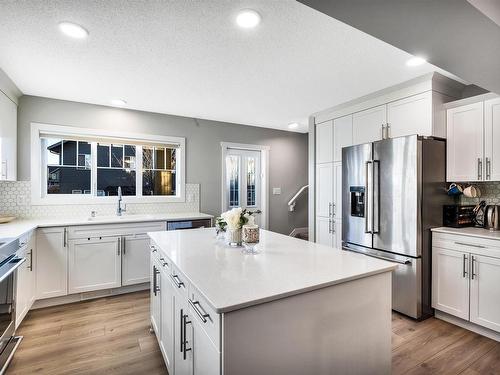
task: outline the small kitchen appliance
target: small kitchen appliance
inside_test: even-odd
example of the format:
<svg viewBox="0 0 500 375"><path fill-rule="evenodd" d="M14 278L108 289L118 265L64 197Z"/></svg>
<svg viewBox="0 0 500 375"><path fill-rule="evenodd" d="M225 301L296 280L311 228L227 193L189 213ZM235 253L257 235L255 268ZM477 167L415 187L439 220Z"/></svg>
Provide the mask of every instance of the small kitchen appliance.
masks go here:
<svg viewBox="0 0 500 375"><path fill-rule="evenodd" d="M485 209L484 216L484 226L486 229L495 230L500 230L500 205L487 205Z"/></svg>
<svg viewBox="0 0 500 375"><path fill-rule="evenodd" d="M475 225L475 218L476 214L474 210L476 206L474 205L443 205L443 226L448 227L460 228L463 227L470 227Z"/></svg>

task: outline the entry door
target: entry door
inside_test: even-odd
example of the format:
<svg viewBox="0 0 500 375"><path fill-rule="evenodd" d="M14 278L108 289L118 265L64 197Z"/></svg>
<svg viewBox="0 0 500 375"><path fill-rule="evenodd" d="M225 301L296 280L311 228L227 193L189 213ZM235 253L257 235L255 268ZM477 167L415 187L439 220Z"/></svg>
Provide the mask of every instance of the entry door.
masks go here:
<svg viewBox="0 0 500 375"><path fill-rule="evenodd" d="M228 210L237 207L246 208L253 211L261 208L261 151L255 151L229 148L225 157L225 176L224 193L225 209ZM261 215L256 215L257 224Z"/></svg>

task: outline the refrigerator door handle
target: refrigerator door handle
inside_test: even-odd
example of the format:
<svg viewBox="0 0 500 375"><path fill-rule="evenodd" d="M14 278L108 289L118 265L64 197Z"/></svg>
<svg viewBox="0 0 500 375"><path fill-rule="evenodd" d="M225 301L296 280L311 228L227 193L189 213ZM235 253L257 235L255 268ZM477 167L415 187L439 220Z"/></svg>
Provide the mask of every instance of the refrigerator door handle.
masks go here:
<svg viewBox="0 0 500 375"><path fill-rule="evenodd" d="M379 233L380 227L379 228L380 216L380 178L379 180L380 172L380 160L373 160L373 166L372 179L373 177L372 209L373 216L372 219L372 233L375 234Z"/></svg>
<svg viewBox="0 0 500 375"><path fill-rule="evenodd" d="M373 161L366 161L365 166L365 203L364 207L365 227L365 233L372 233L373 225L372 218L373 220L373 214L372 209L369 208L372 203L372 195L373 191L370 182L370 169L373 173Z"/></svg>

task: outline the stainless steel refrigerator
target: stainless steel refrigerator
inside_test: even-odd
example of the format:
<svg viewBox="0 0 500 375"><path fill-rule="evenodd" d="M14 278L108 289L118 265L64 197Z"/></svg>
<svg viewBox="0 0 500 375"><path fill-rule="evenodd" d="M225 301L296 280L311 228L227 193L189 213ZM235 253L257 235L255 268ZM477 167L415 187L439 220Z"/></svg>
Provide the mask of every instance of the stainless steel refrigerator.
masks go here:
<svg viewBox="0 0 500 375"><path fill-rule="evenodd" d="M425 138L414 135L385 140L343 148L342 153L342 239L343 249L358 252L397 263L398 267L393 274L392 292L393 309L416 319L422 319L431 315L431 241L430 228L442 225L442 205L449 203L449 199L444 192L446 160L445 140Z"/></svg>

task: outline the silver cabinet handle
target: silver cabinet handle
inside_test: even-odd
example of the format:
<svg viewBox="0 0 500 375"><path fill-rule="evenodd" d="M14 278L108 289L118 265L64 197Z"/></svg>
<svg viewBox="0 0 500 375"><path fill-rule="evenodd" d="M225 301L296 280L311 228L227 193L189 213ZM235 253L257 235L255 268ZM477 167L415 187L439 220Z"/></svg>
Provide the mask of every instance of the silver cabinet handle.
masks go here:
<svg viewBox="0 0 500 375"><path fill-rule="evenodd" d="M117 254L119 257L121 253L122 239L121 237L118 237L118 243Z"/></svg>
<svg viewBox="0 0 500 375"><path fill-rule="evenodd" d="M122 254L125 255L126 253L126 239L127 238L123 237L122 242Z"/></svg>
<svg viewBox="0 0 500 375"><path fill-rule="evenodd" d="M150 246L152 252L157 252L157 248L156 250L155 246L151 245Z"/></svg>
<svg viewBox="0 0 500 375"><path fill-rule="evenodd" d="M161 291L160 290L160 289L157 282L157 275L161 272L156 268L157 267L153 265L153 292L155 296L157 296L157 292Z"/></svg>
<svg viewBox="0 0 500 375"><path fill-rule="evenodd" d="M477 274L475 272L475 266L474 268L475 262L476 260L474 256L472 254L471 259L471 278L473 281L476 275L477 277Z"/></svg>
<svg viewBox="0 0 500 375"><path fill-rule="evenodd" d="M185 285L180 279L178 275L170 275L170 276L172 280L176 286L178 288L185 287Z"/></svg>
<svg viewBox="0 0 500 375"><path fill-rule="evenodd" d="M482 180L482 158L478 158L478 180Z"/></svg>
<svg viewBox="0 0 500 375"><path fill-rule="evenodd" d="M335 217L336 215L336 204L334 203L332 203L332 217Z"/></svg>
<svg viewBox="0 0 500 375"><path fill-rule="evenodd" d="M160 262L161 262L163 267L167 266L167 267L169 266L167 261L163 258L160 258Z"/></svg>
<svg viewBox="0 0 500 375"><path fill-rule="evenodd" d="M380 126L382 127L381 130L381 138L384 139L385 139L385 125L383 124Z"/></svg>
<svg viewBox="0 0 500 375"><path fill-rule="evenodd" d="M467 255L465 254L463 254L463 278L466 278L467 276L466 266L467 262Z"/></svg>
<svg viewBox="0 0 500 375"><path fill-rule="evenodd" d="M332 226L331 233L334 234L335 232L335 220L332 219L331 222L331 228Z"/></svg>
<svg viewBox="0 0 500 375"><path fill-rule="evenodd" d="M184 318L183 309L180 309L180 345L180 352L183 353L183 344L184 340L183 333L183 322Z"/></svg>
<svg viewBox="0 0 500 375"><path fill-rule="evenodd" d="M485 248L485 246L481 245L467 243L461 242L455 242L456 245L460 245L464 246L480 248Z"/></svg>
<svg viewBox="0 0 500 375"><path fill-rule="evenodd" d="M30 263L28 267L31 273L33 270L33 262L32 264L33 258L33 249L30 249L29 255L30 257Z"/></svg>
<svg viewBox="0 0 500 375"><path fill-rule="evenodd" d="M371 161L366 161L365 166L365 180L366 178L365 187L365 204L364 208L365 222L365 233L373 233L373 224L370 218L372 215L372 211L368 209L371 203L371 199L369 199L371 190L371 186L369 184L369 169L372 168L373 162Z"/></svg>
<svg viewBox="0 0 500 375"><path fill-rule="evenodd" d="M486 180L491 180L491 161L489 157L486 157Z"/></svg>
<svg viewBox="0 0 500 375"><path fill-rule="evenodd" d="M188 315L183 313L183 309L181 309L181 326L182 324L181 331L181 352L183 352L183 360L187 360L187 352L192 350L192 348L188 348L187 345L188 341L187 340L186 330L187 328L187 324L191 324L191 321L187 320L188 316Z"/></svg>
<svg viewBox="0 0 500 375"><path fill-rule="evenodd" d="M331 224L332 221L330 217L329 219L328 225L328 229L329 233L332 233Z"/></svg>
<svg viewBox="0 0 500 375"><path fill-rule="evenodd" d="M328 215L330 218L332 215L332 204L333 203L329 202Z"/></svg>
<svg viewBox="0 0 500 375"><path fill-rule="evenodd" d="M386 123L386 139L390 138L390 124L388 123Z"/></svg>
<svg viewBox="0 0 500 375"><path fill-rule="evenodd" d="M203 310L199 301L193 301L190 299L188 299L188 302L193 309L203 322L204 323L206 323L208 317L210 320L210 315ZM199 309L198 307L199 305Z"/></svg>
<svg viewBox="0 0 500 375"><path fill-rule="evenodd" d="M63 247L67 247L67 228L65 227L63 231Z"/></svg>

